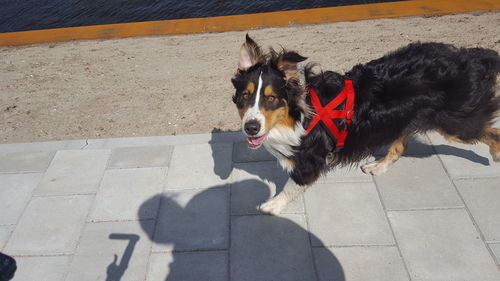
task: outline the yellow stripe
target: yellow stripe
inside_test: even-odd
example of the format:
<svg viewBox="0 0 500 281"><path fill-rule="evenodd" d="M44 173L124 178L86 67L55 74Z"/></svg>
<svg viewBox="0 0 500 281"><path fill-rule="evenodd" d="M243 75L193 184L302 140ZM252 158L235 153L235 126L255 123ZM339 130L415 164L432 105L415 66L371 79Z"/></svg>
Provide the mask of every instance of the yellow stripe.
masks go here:
<svg viewBox="0 0 500 281"><path fill-rule="evenodd" d="M0 46L11 46L53 42L61 42L75 40L82 40L120 38L140 36L167 35L212 32L219 32L276 26L286 26L296 24L311 24L346 21L425 15L430 15L458 13L482 10L500 10L500 0L415 0L408 1L347 6L278 12L203 18L140 22L53 29L4 33L0 33Z"/></svg>

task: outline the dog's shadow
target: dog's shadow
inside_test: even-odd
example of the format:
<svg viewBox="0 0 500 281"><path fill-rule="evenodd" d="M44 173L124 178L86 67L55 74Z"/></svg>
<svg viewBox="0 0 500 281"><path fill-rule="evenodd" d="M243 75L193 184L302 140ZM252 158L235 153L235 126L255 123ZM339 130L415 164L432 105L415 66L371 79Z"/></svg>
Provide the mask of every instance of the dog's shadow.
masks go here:
<svg viewBox="0 0 500 281"><path fill-rule="evenodd" d="M302 215L290 215L285 218L265 215L232 215L230 205L230 188L227 184L197 191L174 191L155 196L143 203L138 212L139 218L147 217L148 210L160 200L161 204L155 231L149 237L155 244L152 251L158 250L158 255L169 255L161 263L153 262L152 266L164 268L154 270L163 273L152 276L155 280L225 280L229 274L232 280L244 281L249 280L315 280L315 265L310 241L321 241L305 229L305 222ZM341 265L337 259L329 250L326 255L322 252L320 263L327 270L328 280L345 281L344 273ZM245 180L239 184L252 185L251 193L263 202L269 195L268 186L259 180ZM141 220L147 230L146 220Z"/></svg>

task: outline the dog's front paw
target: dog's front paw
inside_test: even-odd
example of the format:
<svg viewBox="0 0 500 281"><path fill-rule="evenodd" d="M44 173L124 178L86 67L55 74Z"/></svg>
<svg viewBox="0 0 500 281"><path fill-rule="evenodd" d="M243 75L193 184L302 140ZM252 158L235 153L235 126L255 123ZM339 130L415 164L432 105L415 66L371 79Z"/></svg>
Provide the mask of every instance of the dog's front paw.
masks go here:
<svg viewBox="0 0 500 281"><path fill-rule="evenodd" d="M388 169L389 164L382 162L374 161L361 166L362 171L367 174L375 175L379 175L385 173Z"/></svg>
<svg viewBox="0 0 500 281"><path fill-rule="evenodd" d="M288 201L284 198L280 196L277 196L260 205L258 208L259 211L265 214L273 215L277 215L279 214L286 208Z"/></svg>

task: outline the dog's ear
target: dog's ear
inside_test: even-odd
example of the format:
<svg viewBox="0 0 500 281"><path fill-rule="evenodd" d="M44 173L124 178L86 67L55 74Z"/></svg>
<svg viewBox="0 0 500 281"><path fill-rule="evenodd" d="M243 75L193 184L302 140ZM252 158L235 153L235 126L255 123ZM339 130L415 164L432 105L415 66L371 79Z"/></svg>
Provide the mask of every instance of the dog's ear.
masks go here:
<svg viewBox="0 0 500 281"><path fill-rule="evenodd" d="M242 71L245 71L260 62L263 62L263 56L260 48L254 40L247 34L246 36L246 40L243 44L240 50L239 64L238 69Z"/></svg>
<svg viewBox="0 0 500 281"><path fill-rule="evenodd" d="M297 64L307 59L307 58L302 56L295 52L291 51L283 51L277 58L277 60L275 64L277 68L285 74L285 78L286 80L293 79L299 79L298 73L299 75Z"/></svg>

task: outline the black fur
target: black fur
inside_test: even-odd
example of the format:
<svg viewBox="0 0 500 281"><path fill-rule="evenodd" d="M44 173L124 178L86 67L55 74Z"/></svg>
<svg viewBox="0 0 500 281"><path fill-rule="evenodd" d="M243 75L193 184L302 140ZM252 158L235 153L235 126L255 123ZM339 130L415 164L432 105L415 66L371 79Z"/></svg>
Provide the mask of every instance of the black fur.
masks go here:
<svg viewBox="0 0 500 281"><path fill-rule="evenodd" d="M438 43L413 43L383 57L364 64L357 65L344 75L330 71L314 74L311 66L306 68L306 88L315 88L324 106L344 89L344 80L352 79L355 90L355 113L352 124L348 128L348 135L344 146L340 151L333 153L336 143L322 123L305 136L291 159L296 165L291 174L292 180L301 185L308 185L313 183L325 169L327 155L332 155L332 165L350 165L370 156L382 146L390 144L402 136L434 130L438 130L466 142L474 142L485 135L485 129L490 127L495 114L500 109L500 100L495 95L496 76L500 71L500 58L495 51L481 48L456 48L450 45ZM289 81L282 86L289 87L290 97L305 97L298 92L303 91L298 83ZM297 110L301 109L305 113L302 107L294 106L295 100L288 98L291 105L290 115L299 120ZM303 125L306 129L312 119L306 113ZM339 128L345 127L345 121L335 121ZM274 63L268 62L254 68L261 68ZM305 98L307 104L311 104L308 94ZM291 58L299 54L293 53Z"/></svg>

